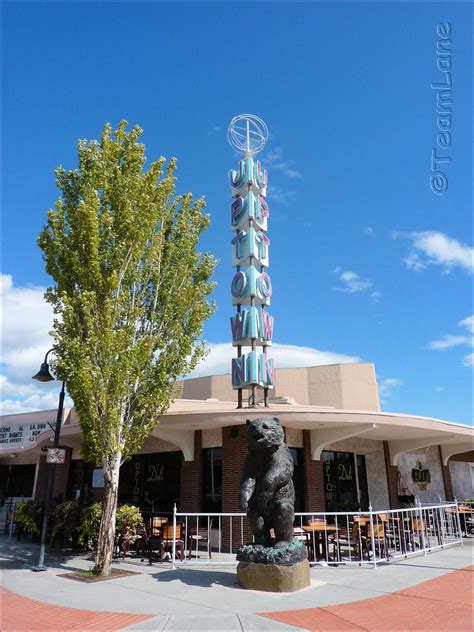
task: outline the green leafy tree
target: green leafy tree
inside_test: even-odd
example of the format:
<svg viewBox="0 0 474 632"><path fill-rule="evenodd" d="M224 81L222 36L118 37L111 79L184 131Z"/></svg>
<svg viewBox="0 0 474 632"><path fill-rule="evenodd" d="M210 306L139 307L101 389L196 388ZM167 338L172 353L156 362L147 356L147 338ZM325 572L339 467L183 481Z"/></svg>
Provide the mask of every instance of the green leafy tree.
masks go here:
<svg viewBox="0 0 474 632"><path fill-rule="evenodd" d="M97 574L110 575L115 527L120 465L140 448L176 395L176 379L193 369L205 352L204 344L197 341L202 332L203 321L214 311L214 304L207 300L213 288L211 280L216 260L209 254L200 254L197 249L200 236L209 224L209 216L203 215L204 199L193 200L192 194L175 195L175 160L160 158L145 169L145 146L139 142L141 128L126 131L127 121L122 121L114 132L109 125L105 126L100 141L78 141L78 169L67 171L61 167L56 170L57 184L62 193L38 239L46 264L46 269L55 282L44 294L53 307L56 315L53 327L55 358L54 366L59 379L64 379L77 411L83 434L83 454L103 467L105 490L95 563Z"/></svg>

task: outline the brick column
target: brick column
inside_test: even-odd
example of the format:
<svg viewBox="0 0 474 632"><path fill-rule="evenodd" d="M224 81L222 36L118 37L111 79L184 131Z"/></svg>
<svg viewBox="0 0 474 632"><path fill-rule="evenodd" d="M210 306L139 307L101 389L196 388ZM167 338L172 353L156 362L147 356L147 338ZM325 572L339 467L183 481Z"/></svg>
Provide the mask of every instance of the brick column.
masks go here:
<svg viewBox="0 0 474 632"><path fill-rule="evenodd" d="M246 431L246 425L223 427L222 436L223 461L222 486L222 512L242 512L239 503L240 482L244 463L247 452ZM235 553L242 539L244 543L252 542L252 533L246 518L241 539L241 518L232 518L232 549ZM230 521L227 517L223 522L222 529L222 550L230 550Z"/></svg>
<svg viewBox="0 0 474 632"><path fill-rule="evenodd" d="M311 511L320 512L326 510L325 503L323 468L322 460L316 461L312 459L311 446L311 434L309 430L303 430L303 452L304 456L303 460L304 474L304 489L305 511Z"/></svg>
<svg viewBox="0 0 474 632"><path fill-rule="evenodd" d="M398 509L402 507L398 498L398 467L391 465L389 445L388 441L383 441L384 454L386 471L388 492L390 507L392 509Z"/></svg>
<svg viewBox="0 0 474 632"><path fill-rule="evenodd" d="M454 496L451 478L449 466L449 461L447 466L443 466L443 459L442 455L441 446L438 446L439 450L439 454L440 464L442 472L445 495L446 500L453 500Z"/></svg>
<svg viewBox="0 0 474 632"><path fill-rule="evenodd" d="M201 512L202 484L202 430L196 430L194 436L194 461L185 461L183 456L181 467L180 484L180 500L178 510L181 512Z"/></svg>

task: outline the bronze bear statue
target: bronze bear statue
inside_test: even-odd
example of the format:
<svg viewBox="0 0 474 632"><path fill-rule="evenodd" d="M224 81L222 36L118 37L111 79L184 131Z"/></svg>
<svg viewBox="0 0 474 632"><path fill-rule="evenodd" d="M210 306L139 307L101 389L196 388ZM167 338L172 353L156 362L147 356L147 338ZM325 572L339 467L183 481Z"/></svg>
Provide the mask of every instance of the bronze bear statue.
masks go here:
<svg viewBox="0 0 474 632"><path fill-rule="evenodd" d="M284 441L284 431L278 419L274 418L261 418L251 421L247 419L247 433L248 453L245 460L240 489L240 505L247 513L256 543L266 547L283 548L292 542L293 534L295 490L292 479L294 467L292 456ZM270 529L274 529L275 541L271 538Z"/></svg>

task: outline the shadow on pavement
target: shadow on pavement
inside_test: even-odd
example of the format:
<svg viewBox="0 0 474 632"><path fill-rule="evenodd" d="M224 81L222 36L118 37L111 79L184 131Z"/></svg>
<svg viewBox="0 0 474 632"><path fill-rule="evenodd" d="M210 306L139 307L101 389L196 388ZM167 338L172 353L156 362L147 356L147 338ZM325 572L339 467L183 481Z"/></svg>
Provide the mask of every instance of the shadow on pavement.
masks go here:
<svg viewBox="0 0 474 632"><path fill-rule="evenodd" d="M224 586L230 588L242 589L237 580L237 576L235 572L230 572L202 569L204 570L192 569L177 569L175 570L167 570L152 574L153 578L160 582L170 582L177 581L190 586L209 587L216 585Z"/></svg>
<svg viewBox="0 0 474 632"><path fill-rule="evenodd" d="M10 539L4 536L0 538L0 569L5 570L11 570L34 567L38 563L39 549L39 544L26 540ZM93 563L92 557L89 558L86 554L81 555L78 550L57 549L46 547L45 562L47 568L64 570L69 571L81 571L84 567L72 565L68 560L73 560L80 557L84 560Z"/></svg>

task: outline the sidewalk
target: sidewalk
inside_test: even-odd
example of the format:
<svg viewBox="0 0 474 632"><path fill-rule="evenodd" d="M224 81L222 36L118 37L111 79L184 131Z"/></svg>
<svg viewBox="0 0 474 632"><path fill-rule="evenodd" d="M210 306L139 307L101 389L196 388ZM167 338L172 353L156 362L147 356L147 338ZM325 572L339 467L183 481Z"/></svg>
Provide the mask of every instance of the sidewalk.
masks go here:
<svg viewBox="0 0 474 632"><path fill-rule="evenodd" d="M474 626L472 606L473 572L473 540L465 540L465 547L455 547L378 568L311 568L312 585L305 590L289 594L264 593L244 590L237 584L234 568L195 566L173 570L167 565L157 563L150 567L145 562L131 561L116 563L117 567L141 573L98 583L82 584L58 576L68 571L91 568L92 562L82 556L63 556L57 551L47 552L48 570L42 573L31 573L37 554L37 546L0 538L0 561L2 569L2 630L113 630L125 629L148 630L448 630L472 630Z"/></svg>

